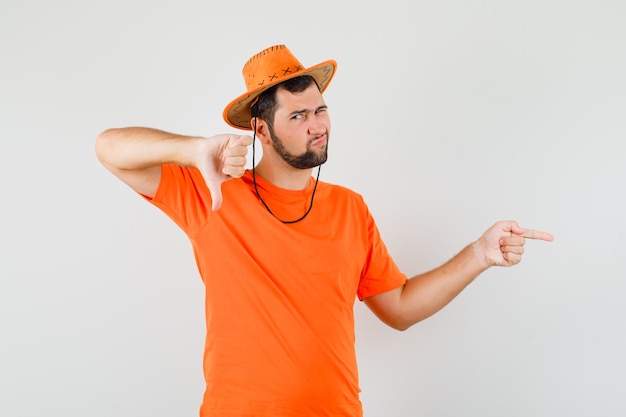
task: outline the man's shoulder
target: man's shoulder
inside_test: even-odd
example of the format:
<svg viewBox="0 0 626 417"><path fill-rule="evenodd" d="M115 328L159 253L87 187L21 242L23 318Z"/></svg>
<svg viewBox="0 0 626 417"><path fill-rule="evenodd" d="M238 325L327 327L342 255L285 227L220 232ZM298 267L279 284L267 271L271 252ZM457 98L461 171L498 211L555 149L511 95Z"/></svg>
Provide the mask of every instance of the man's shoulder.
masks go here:
<svg viewBox="0 0 626 417"><path fill-rule="evenodd" d="M363 196L357 191L347 186L332 183L319 181L318 189L329 196L333 199L343 199L352 200L361 204L365 204Z"/></svg>
<svg viewBox="0 0 626 417"><path fill-rule="evenodd" d="M336 192L356 195L360 195L361 194L347 186L338 184L324 181L319 181L319 186L327 187L328 189L333 191Z"/></svg>

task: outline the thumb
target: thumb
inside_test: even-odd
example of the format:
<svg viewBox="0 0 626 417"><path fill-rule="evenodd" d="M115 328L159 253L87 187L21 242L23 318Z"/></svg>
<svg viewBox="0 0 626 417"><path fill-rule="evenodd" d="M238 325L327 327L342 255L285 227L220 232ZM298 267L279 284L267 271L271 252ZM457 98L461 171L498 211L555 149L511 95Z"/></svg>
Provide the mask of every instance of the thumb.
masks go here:
<svg viewBox="0 0 626 417"><path fill-rule="evenodd" d="M222 202L222 194L221 189L222 181L209 180L207 183L208 190L209 189L212 201L212 210L217 211L221 208Z"/></svg>
<svg viewBox="0 0 626 417"><path fill-rule="evenodd" d="M514 221L511 221L510 224L510 229L511 233L518 235L522 235L525 233L525 229L521 228L518 223Z"/></svg>
<svg viewBox="0 0 626 417"><path fill-rule="evenodd" d="M223 199L221 189L222 183L230 179L241 177L245 171L247 147L252 143L252 137L248 136L240 136L223 134L213 137L211 141L212 148L209 152L208 165L201 165L201 170L212 199L212 210L216 211L221 208Z"/></svg>

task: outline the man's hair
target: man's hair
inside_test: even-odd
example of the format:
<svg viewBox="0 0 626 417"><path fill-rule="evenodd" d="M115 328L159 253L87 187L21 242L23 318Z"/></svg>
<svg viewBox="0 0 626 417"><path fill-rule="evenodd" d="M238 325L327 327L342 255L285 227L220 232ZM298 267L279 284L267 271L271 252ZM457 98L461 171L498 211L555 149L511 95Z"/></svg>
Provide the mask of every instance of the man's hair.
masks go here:
<svg viewBox="0 0 626 417"><path fill-rule="evenodd" d="M271 129L273 126L274 116L277 109L276 93L279 88L283 88L292 93L296 93L303 92L313 84L314 84L318 87L314 78L309 75L303 75L285 81L271 87L259 95L257 102L251 107L251 118L258 117L265 121Z"/></svg>

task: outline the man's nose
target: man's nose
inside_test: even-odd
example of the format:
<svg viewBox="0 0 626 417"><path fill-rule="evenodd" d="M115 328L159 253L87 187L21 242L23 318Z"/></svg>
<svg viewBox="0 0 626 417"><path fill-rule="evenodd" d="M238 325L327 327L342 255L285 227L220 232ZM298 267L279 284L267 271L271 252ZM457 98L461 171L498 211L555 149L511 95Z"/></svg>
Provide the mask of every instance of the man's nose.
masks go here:
<svg viewBox="0 0 626 417"><path fill-rule="evenodd" d="M310 134L317 135L321 135L325 133L326 133L327 128L323 121L317 118L315 118L311 123L309 130Z"/></svg>

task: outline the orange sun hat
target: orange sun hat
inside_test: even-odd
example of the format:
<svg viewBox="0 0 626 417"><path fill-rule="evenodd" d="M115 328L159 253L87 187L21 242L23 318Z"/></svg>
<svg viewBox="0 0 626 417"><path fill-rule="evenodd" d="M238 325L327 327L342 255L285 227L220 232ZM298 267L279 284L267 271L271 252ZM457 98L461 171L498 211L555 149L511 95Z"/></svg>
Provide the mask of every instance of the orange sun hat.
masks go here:
<svg viewBox="0 0 626 417"><path fill-rule="evenodd" d="M328 60L314 66L306 68L300 63L285 45L275 45L263 50L250 58L244 66L242 71L247 90L247 92L238 97L227 105L223 113L224 120L233 127L245 130L251 130L251 107L253 103L260 94L272 86L289 79L304 75L311 75L317 83L321 92L324 92L334 75L337 65L334 60Z"/></svg>

